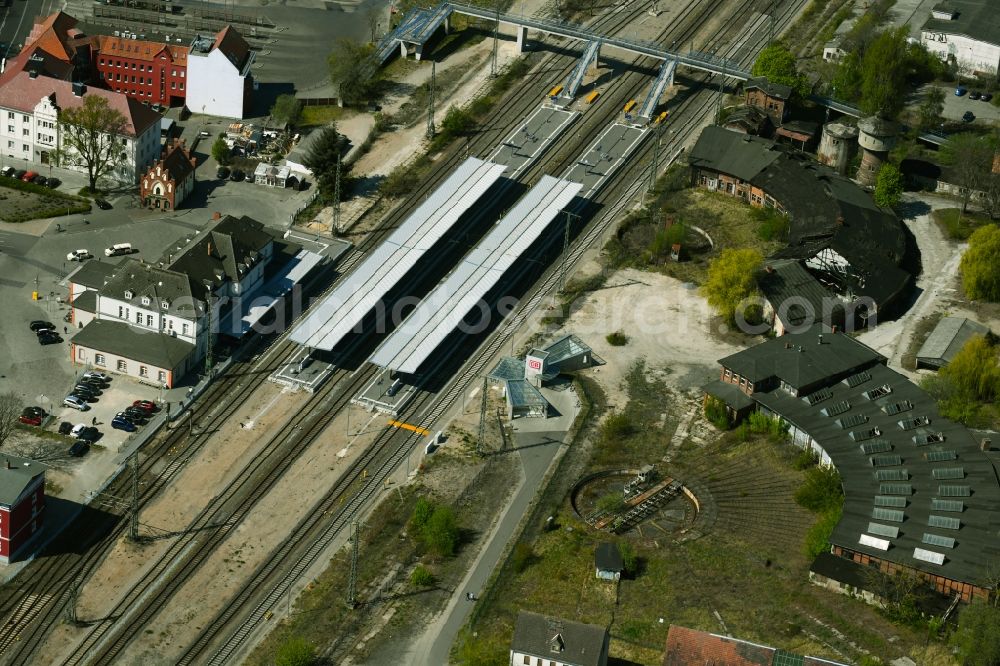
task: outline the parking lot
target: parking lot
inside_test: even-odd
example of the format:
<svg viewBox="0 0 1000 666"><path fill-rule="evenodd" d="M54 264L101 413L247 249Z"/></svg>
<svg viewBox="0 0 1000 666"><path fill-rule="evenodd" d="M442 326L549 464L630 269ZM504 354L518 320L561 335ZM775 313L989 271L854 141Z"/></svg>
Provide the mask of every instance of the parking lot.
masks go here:
<svg viewBox="0 0 1000 666"><path fill-rule="evenodd" d="M953 121L960 121L965 112L970 111L975 115L976 122L991 121L996 122L1000 121L1000 109L989 102L971 99L969 95L975 88L966 85L968 92L961 97L954 94L957 86L951 86L943 89L945 93L945 102L942 116L946 119Z"/></svg>

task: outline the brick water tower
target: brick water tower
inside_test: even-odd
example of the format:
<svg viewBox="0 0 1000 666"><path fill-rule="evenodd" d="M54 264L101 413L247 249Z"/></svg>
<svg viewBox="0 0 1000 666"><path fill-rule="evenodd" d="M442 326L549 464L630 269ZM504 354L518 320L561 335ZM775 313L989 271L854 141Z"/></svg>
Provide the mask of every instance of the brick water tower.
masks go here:
<svg viewBox="0 0 1000 666"><path fill-rule="evenodd" d="M862 159L857 175L857 179L862 185L871 186L875 184L878 172L893 146L898 132L898 127L893 123L882 119L876 116L872 116L861 120L858 124L859 133L858 141L862 151Z"/></svg>

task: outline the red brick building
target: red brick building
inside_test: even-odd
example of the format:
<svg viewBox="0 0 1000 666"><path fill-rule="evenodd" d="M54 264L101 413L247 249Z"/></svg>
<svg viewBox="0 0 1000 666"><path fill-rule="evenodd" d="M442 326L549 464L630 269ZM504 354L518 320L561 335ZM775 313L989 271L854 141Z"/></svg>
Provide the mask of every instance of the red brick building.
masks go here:
<svg viewBox="0 0 1000 666"><path fill-rule="evenodd" d="M45 504L44 485L44 466L35 461L4 455L0 465L0 564L7 564L26 554L29 547L40 533L43 524Z"/></svg>
<svg viewBox="0 0 1000 666"><path fill-rule="evenodd" d="M196 159L181 140L175 139L164 150L162 159L151 166L143 176L140 183L140 199L144 207L166 210L176 209L193 189L195 180Z"/></svg>
<svg viewBox="0 0 1000 666"><path fill-rule="evenodd" d="M786 115L786 105L792 94L792 89L788 86L771 82L765 77L758 77L747 80L743 87L745 95L745 104L759 109L767 113L775 125L781 125Z"/></svg>
<svg viewBox="0 0 1000 666"><path fill-rule="evenodd" d="M93 38L94 78L107 88L145 102L169 106L182 104L185 98L187 57L188 52L186 46L136 40L102 35Z"/></svg>

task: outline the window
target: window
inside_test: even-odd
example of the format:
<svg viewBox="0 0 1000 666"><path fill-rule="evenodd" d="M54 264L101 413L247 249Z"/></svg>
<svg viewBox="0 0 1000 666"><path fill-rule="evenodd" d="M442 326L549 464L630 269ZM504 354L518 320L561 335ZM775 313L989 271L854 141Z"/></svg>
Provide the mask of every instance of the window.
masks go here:
<svg viewBox="0 0 1000 666"><path fill-rule="evenodd" d="M183 335L187 335L189 331L189 324L185 323L183 324L182 325L182 333Z"/></svg>
<svg viewBox="0 0 1000 666"><path fill-rule="evenodd" d="M22 150L26 152L30 151L30 147L29 144L22 144Z"/></svg>
<svg viewBox="0 0 1000 666"><path fill-rule="evenodd" d="M102 67L105 63L105 62L103 58L102 57L99 61L99 63Z"/></svg>
<svg viewBox="0 0 1000 666"><path fill-rule="evenodd" d="M106 362L106 358L103 354L97 353L95 356L95 364L99 366L105 366Z"/></svg>
<svg viewBox="0 0 1000 666"><path fill-rule="evenodd" d="M176 89L176 82L172 82L171 85L171 89Z"/></svg>
<svg viewBox="0 0 1000 666"><path fill-rule="evenodd" d="M118 360L117 363L117 370L120 372L127 372L127 362L124 360Z"/></svg>
<svg viewBox="0 0 1000 666"><path fill-rule="evenodd" d="M174 323L172 319L168 320L168 327L171 331L174 327Z"/></svg>
<svg viewBox="0 0 1000 666"><path fill-rule="evenodd" d="M30 120L29 116L25 115L23 115L22 118L24 122L29 122Z"/></svg>
<svg viewBox="0 0 1000 666"><path fill-rule="evenodd" d="M162 370L158 372L158 380L162 383L166 382L166 372Z"/></svg>
<svg viewBox="0 0 1000 666"><path fill-rule="evenodd" d="M146 326L148 327L152 327L154 322L153 321L153 317L151 314L147 314L146 317Z"/></svg>
<svg viewBox="0 0 1000 666"><path fill-rule="evenodd" d="M142 296L141 301L142 305L146 306L150 305L151 301L151 299L147 296Z"/></svg>
<svg viewBox="0 0 1000 666"><path fill-rule="evenodd" d="M179 87L181 89L179 90L184 90L184 83L182 82Z"/></svg>
<svg viewBox="0 0 1000 666"><path fill-rule="evenodd" d="M119 318L123 318L125 317L124 313L124 309L121 305L118 308L118 316Z"/></svg>
<svg viewBox="0 0 1000 666"><path fill-rule="evenodd" d="M142 377L147 377L149 376L148 369L146 366L141 365L139 368L139 376Z"/></svg>
<svg viewBox="0 0 1000 666"><path fill-rule="evenodd" d="M131 69L134 70L136 69L136 64L134 63L131 64Z"/></svg>
<svg viewBox="0 0 1000 666"><path fill-rule="evenodd" d="M523 659L523 663L530 666L530 656L526 655L525 655Z"/></svg>
<svg viewBox="0 0 1000 666"><path fill-rule="evenodd" d="M30 129L26 128L22 130L22 136L30 136Z"/></svg>
<svg viewBox="0 0 1000 666"><path fill-rule="evenodd" d="M133 74L133 76L131 76L131 83L135 83L136 82L136 78Z"/></svg>
<svg viewBox="0 0 1000 666"><path fill-rule="evenodd" d="M185 70L181 70L180 74L181 78L184 78L185 76Z"/></svg>
<svg viewBox="0 0 1000 666"><path fill-rule="evenodd" d="M142 322L143 316L141 312L137 310L135 319L137 324L141 324Z"/></svg>
<svg viewBox="0 0 1000 666"><path fill-rule="evenodd" d="M121 76L120 73L116 73L115 76L115 81L119 81L121 80Z"/></svg>
<svg viewBox="0 0 1000 666"><path fill-rule="evenodd" d="M12 112L8 112L8 119L14 120L15 114Z"/></svg>
<svg viewBox="0 0 1000 666"><path fill-rule="evenodd" d="M14 125L8 125L8 132L12 133L16 130L15 129Z"/></svg>
<svg viewBox="0 0 1000 666"><path fill-rule="evenodd" d="M173 69L175 70L171 70L171 75L173 76L177 76L177 70Z"/></svg>

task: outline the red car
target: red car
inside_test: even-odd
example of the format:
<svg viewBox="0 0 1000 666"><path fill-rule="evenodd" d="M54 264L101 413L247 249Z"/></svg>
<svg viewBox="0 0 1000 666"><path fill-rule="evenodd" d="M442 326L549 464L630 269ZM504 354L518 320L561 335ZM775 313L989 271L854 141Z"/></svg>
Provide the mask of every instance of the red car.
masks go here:
<svg viewBox="0 0 1000 666"><path fill-rule="evenodd" d="M37 172L29 171L22 177L22 181L26 182L30 182L38 175Z"/></svg>
<svg viewBox="0 0 1000 666"><path fill-rule="evenodd" d="M35 426L40 426L42 421L41 417L33 414L22 414L19 418L20 422L26 425Z"/></svg>
<svg viewBox="0 0 1000 666"><path fill-rule="evenodd" d="M153 413L156 409L156 405L152 401L146 400L135 400L132 406L142 409L148 413Z"/></svg>

